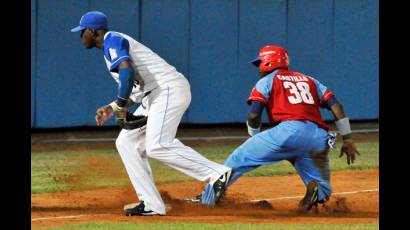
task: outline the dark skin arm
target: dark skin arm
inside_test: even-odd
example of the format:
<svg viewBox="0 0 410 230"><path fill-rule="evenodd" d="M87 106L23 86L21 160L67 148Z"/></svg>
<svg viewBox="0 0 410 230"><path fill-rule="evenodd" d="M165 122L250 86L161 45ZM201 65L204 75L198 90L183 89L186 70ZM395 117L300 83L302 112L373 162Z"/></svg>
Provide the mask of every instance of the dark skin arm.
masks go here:
<svg viewBox="0 0 410 230"><path fill-rule="evenodd" d="M261 116L263 115L256 113L251 112L249 113L248 114L248 123L250 127L255 128L259 128L261 124ZM267 75L273 72L274 70L266 72L259 72L260 76L260 78L262 78Z"/></svg>
<svg viewBox="0 0 410 230"><path fill-rule="evenodd" d="M131 68L131 65L129 61L128 60L124 60L126 61L121 62L118 67L119 69L124 68Z"/></svg>
<svg viewBox="0 0 410 230"><path fill-rule="evenodd" d="M351 134L347 134L343 136L342 135L343 143L339 157L342 157L345 153L347 157L347 163L349 166L351 162L353 164L356 157L356 154L360 155L354 144L352 139ZM346 117L345 114L344 110L341 104L337 102L330 107L330 110L335 118L335 120L339 120Z"/></svg>
<svg viewBox="0 0 410 230"><path fill-rule="evenodd" d="M248 122L249 126L251 126L253 128L259 128L261 124L261 114L254 113L250 112L249 114L248 112Z"/></svg>

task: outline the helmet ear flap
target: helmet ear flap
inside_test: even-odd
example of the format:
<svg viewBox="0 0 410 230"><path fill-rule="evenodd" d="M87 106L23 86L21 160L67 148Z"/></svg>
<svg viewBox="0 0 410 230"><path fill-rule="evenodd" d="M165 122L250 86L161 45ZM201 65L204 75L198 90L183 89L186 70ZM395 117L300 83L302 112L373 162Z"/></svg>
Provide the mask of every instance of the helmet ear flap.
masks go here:
<svg viewBox="0 0 410 230"><path fill-rule="evenodd" d="M259 66L259 70L262 72L267 72L273 70L273 63L270 61L265 59L265 60L262 61Z"/></svg>

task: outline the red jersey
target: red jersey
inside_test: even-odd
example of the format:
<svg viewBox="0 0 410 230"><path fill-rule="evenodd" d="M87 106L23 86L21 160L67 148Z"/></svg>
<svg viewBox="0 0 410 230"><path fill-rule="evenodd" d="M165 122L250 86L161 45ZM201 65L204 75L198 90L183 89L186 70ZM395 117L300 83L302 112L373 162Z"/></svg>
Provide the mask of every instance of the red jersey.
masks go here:
<svg viewBox="0 0 410 230"><path fill-rule="evenodd" d="M260 79L252 90L250 97L248 99L248 104L252 101L258 101L265 105L270 122L274 125L282 121L289 120L304 120L311 121L328 131L329 129L325 122L323 120L320 113L320 107L324 107L328 99L332 97L333 93L325 86L315 79L306 75L296 72L280 69L273 72Z"/></svg>

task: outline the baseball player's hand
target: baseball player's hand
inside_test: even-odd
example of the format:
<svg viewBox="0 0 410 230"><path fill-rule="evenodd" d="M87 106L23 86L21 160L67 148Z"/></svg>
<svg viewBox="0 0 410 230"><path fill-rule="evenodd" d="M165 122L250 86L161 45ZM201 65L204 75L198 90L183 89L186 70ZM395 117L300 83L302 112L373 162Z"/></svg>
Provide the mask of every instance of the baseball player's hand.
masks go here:
<svg viewBox="0 0 410 230"><path fill-rule="evenodd" d="M345 139L347 140L343 140L343 145L341 149L340 156L338 157L342 157L344 153L345 154L347 155L347 163L349 166L351 162L353 165L355 158L356 160L356 154L359 155L361 155L360 154L356 148L352 140L353 139Z"/></svg>
<svg viewBox="0 0 410 230"><path fill-rule="evenodd" d="M102 124L113 116L113 110L110 105L106 105L102 107L101 107L98 109L97 109L95 118L97 126L101 126Z"/></svg>

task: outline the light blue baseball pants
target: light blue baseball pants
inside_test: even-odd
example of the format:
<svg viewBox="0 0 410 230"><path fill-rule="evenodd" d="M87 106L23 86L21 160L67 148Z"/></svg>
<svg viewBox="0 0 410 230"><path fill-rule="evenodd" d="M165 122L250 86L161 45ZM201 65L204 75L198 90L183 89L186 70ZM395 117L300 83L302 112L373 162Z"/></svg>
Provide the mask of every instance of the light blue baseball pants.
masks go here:
<svg viewBox="0 0 410 230"><path fill-rule="evenodd" d="M329 149L327 142L329 136L325 129L318 127L315 123L308 121L285 121L272 128L257 134L246 141L233 152L223 164L233 169L233 174L229 182L228 186L232 184L243 174L260 166L268 164L273 164L283 160L289 160L297 171L305 185L311 180L316 180L319 184L318 201L326 201L331 193L329 165L328 153Z"/></svg>

